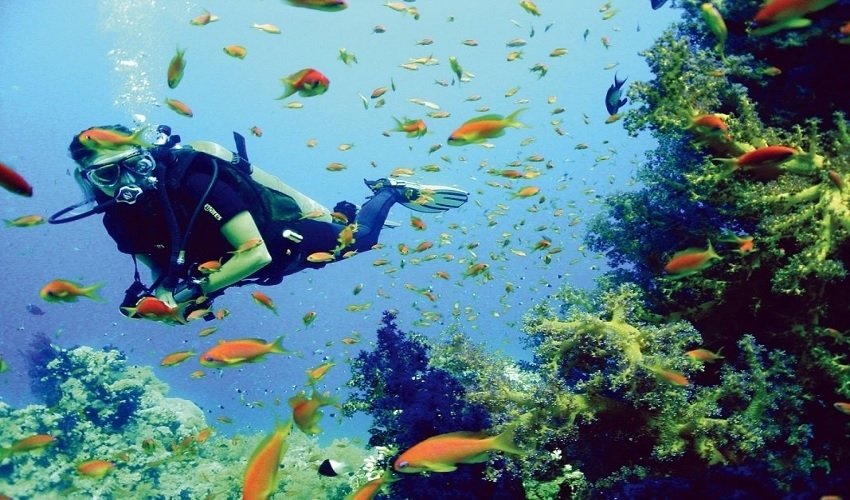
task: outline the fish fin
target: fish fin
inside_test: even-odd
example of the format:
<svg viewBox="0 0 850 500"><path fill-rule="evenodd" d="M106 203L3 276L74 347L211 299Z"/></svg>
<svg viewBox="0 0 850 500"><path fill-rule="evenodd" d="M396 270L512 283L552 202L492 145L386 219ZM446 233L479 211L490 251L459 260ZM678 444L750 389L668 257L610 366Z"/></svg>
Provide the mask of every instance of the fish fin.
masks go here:
<svg viewBox="0 0 850 500"><path fill-rule="evenodd" d="M524 455L526 452L517 447L514 441L515 437L516 423L508 425L503 432L493 438L493 448L502 451L513 454Z"/></svg>
<svg viewBox="0 0 850 500"><path fill-rule="evenodd" d="M455 465L438 462L425 462L421 465L424 465L426 470L436 472L452 472L458 469Z"/></svg>
<svg viewBox="0 0 850 500"><path fill-rule="evenodd" d="M101 302L105 302L105 299L104 299L95 293L98 289L105 285L105 282L99 282L83 289L83 295L94 300Z"/></svg>

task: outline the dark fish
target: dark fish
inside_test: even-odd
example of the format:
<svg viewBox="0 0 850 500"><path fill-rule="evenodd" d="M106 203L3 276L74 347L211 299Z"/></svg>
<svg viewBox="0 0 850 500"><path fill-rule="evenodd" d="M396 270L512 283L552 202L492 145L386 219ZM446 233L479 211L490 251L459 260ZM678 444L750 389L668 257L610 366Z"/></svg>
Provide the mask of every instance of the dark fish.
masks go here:
<svg viewBox="0 0 850 500"><path fill-rule="evenodd" d="M656 10L661 8L666 2L668 0L651 0L651 3L652 9Z"/></svg>
<svg viewBox="0 0 850 500"><path fill-rule="evenodd" d="M614 82L607 91L605 101L606 108L609 114L613 115L617 114L619 108L626 104L627 98L621 98L622 88L623 85L627 79L627 77L622 80L618 80L617 76L615 73Z"/></svg>
<svg viewBox="0 0 850 500"><path fill-rule="evenodd" d="M318 469L318 474L330 477L334 477L344 473L353 471L352 467L344 463L330 459L325 459L320 465Z"/></svg>
<svg viewBox="0 0 850 500"><path fill-rule="evenodd" d="M40 309L37 305L33 304L29 304L26 306L26 310L30 313L34 315L44 315L45 313L44 311Z"/></svg>

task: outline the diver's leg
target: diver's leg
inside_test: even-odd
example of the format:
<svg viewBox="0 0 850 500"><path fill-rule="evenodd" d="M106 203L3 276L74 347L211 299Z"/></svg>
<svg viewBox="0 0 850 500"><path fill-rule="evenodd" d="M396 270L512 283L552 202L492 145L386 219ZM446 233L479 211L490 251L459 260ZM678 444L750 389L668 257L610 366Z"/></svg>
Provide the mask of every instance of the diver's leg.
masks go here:
<svg viewBox="0 0 850 500"><path fill-rule="evenodd" d="M390 209L398 200L399 195L396 189L392 188L384 188L376 191L374 194L360 209L355 220L358 228L355 234L356 241L354 247L359 251L366 251L372 248L377 242L382 228L388 216Z"/></svg>

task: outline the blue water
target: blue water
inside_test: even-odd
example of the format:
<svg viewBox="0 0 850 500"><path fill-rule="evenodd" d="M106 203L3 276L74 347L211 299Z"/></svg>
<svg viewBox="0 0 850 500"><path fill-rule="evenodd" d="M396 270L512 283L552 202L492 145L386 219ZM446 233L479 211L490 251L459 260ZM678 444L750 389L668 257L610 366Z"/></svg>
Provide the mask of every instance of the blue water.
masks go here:
<svg viewBox="0 0 850 500"><path fill-rule="evenodd" d="M419 9L420 19L393 10L379 1L355 1L343 12L330 13L294 8L279 1L209 2L82 0L72 4L35 0L0 4L0 160L13 166L35 186L31 200L0 191L0 218L9 219L32 213L46 216L80 200L81 193L68 173L74 166L65 149L73 136L89 126L122 123L169 124L185 141L212 140L232 148L231 131L245 134L252 161L329 207L343 198L359 204L369 193L361 179L384 177L399 166L416 169L415 181L458 186L472 193L469 204L438 216L425 215L426 231L412 229L407 209L396 206L389 217L402 225L381 234L385 247L324 268L287 277L281 285L263 290L278 304L279 317L253 303L249 287L229 290L216 304L232 311L212 337L196 335L208 323L174 327L124 318L116 309L134 273L131 258L118 252L96 216L66 225L0 229L2 288L0 295L0 353L12 369L0 376L0 400L18 408L34 402L21 353L35 332L44 332L62 347L113 345L125 352L130 364L155 366L156 375L171 386L171 396L193 400L213 418L224 414L235 421L220 432L266 430L289 411L285 401L307 381L303 372L329 358L339 362L321 386L335 394L351 374L344 360L372 341L382 309L396 308L401 328L436 338L454 321L473 339L517 359L529 358L519 340L522 313L566 281L587 288L605 267L603 258L581 250L584 222L597 212L599 197L614 189L628 189L637 163L653 145L649 137L628 138L620 123L607 124L604 96L616 73L630 82L650 78L639 52L678 15L668 8L653 12L648 1L616 2L614 17L603 21L602 2L538 0L542 17L529 15L514 2L440 1L406 3ZM283 333L287 349L302 351L303 357L277 357L193 379L197 358L174 368L158 368L162 356L189 347L201 352L221 338L261 337L270 340ZM520 118L529 128L509 130L489 147L447 147L446 137L484 105L502 116L527 106ZM325 95L285 99L303 103L303 109L282 108L280 79L305 67L317 68L331 80ZM44 303L37 290L56 277L88 284L104 281L103 302ZM322 442L335 437L367 437L368 418L339 419L324 417ZM397 253L396 245L442 240L451 242L427 253L454 254L452 263L439 258L417 264ZM176 90L168 89L164 72L177 46L187 48L185 77ZM395 127L394 118L424 118L430 132L419 140L383 132ZM489 168L505 169L515 159L542 173L535 179L512 181L486 173ZM460 277L472 257L491 264L492 280ZM547 263L530 248L544 236L563 249ZM162 104L165 97L183 100L195 110L193 119L179 116ZM539 186L545 199L512 199L510 193L525 185ZM372 98L365 110L360 96L393 84L380 108ZM458 84L447 62L452 55L474 78ZM187 23L206 8L221 19L202 28ZM430 109L409 101L412 97L435 103L450 117L428 118ZM244 61L224 55L222 46L241 44L249 50ZM425 56L440 62L411 71L399 65ZM275 36L249 27L254 23L275 23L284 33ZM358 63L346 66L338 57L340 47L356 55ZM338 341L356 331L364 337L361 344L347 346ZM434 302L404 287L432 287ZM346 305L373 302L369 310L348 313ZM319 314L306 330L301 318L309 310ZM545 77L529 70L536 62L549 66ZM342 173L325 170L331 161L348 165ZM442 315L442 321L423 322L423 313ZM507 41L524 38L526 46L509 49ZM264 131L262 138L250 136L248 129L256 125ZM440 165L437 174L419 170L426 164ZM559 58L548 54L560 46L570 51ZM507 62L508 52L522 50L522 58ZM450 281L432 277L439 270L451 274ZM44 315L28 313L28 304L38 305ZM389 259L388 266L373 267L375 259ZM358 282L366 285L358 296L351 294ZM543 155L544 162L527 162L531 155ZM433 38L433 45L416 45L424 38ZM439 142L443 148L429 155L429 148ZM355 144L349 151L339 151L340 144Z"/></svg>

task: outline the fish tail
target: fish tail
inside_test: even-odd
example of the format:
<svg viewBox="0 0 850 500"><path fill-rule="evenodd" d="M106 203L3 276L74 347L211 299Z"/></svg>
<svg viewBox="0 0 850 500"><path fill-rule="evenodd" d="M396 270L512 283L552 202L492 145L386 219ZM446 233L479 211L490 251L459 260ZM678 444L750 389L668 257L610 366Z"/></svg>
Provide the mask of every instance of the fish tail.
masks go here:
<svg viewBox="0 0 850 500"><path fill-rule="evenodd" d="M505 119L505 125L515 128L531 128L531 127L521 122L516 119L520 114L529 108L520 108L507 116Z"/></svg>
<svg viewBox="0 0 850 500"><path fill-rule="evenodd" d="M148 148L154 148L154 145L148 142L141 138L141 134L143 134L149 127L149 125L145 125L131 135L130 143L141 147Z"/></svg>
<svg viewBox="0 0 850 500"><path fill-rule="evenodd" d="M282 81L285 88L283 94L276 100L281 100L286 98L294 94L298 89L288 79L284 78Z"/></svg>
<svg viewBox="0 0 850 500"><path fill-rule="evenodd" d="M271 345L269 352L271 353L290 354L294 354L294 352L286 350L282 345L282 342L284 338L284 335L281 335L274 340Z"/></svg>
<svg viewBox="0 0 850 500"><path fill-rule="evenodd" d="M105 285L105 282L99 282L83 289L83 295L94 300L101 302L105 302L105 300L96 293L98 289Z"/></svg>
<svg viewBox="0 0 850 500"><path fill-rule="evenodd" d="M514 423L507 426L503 432L494 437L492 443L493 449L501 450L507 453L522 455L526 454L526 452L517 447L514 441L517 424Z"/></svg>

